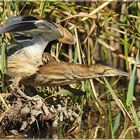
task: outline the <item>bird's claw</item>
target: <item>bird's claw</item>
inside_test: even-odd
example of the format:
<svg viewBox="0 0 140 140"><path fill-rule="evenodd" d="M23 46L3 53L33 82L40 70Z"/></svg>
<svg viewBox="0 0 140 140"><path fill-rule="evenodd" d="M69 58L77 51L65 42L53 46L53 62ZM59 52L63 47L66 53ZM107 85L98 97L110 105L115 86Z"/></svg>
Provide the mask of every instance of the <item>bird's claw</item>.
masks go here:
<svg viewBox="0 0 140 140"><path fill-rule="evenodd" d="M15 84L11 84L10 86L10 90L12 91L10 91L14 96L18 97L22 97L27 100L33 100L32 97L26 95L19 87L14 85Z"/></svg>

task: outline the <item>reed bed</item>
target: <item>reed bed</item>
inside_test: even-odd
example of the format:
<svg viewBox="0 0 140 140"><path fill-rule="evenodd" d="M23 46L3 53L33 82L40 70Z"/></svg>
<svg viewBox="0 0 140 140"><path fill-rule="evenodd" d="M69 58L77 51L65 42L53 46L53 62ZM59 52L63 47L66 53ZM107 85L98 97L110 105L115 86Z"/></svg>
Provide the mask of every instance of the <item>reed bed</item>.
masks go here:
<svg viewBox="0 0 140 140"><path fill-rule="evenodd" d="M140 89L139 85L140 79L140 65L139 61L140 35L140 2L130 2L129 0L121 1L87 1L57 1L53 0L47 1L30 1L8 1L0 2L0 21L1 27L10 16L27 15L39 16L45 19L48 19L60 24L70 30L74 34L76 41L75 45L58 44L60 43L50 44L45 51L49 51L54 56L62 61L74 63L87 64L93 64L99 61L106 64L109 64L121 70L126 71L131 75L127 77L98 78L71 85L73 87L79 90L80 93L84 92L87 94L78 95L74 95L74 93L66 93L62 90L66 94L70 94L71 98L70 104L73 106L79 105L81 111L79 113L77 119L72 125L69 134L71 131L71 137L76 138L140 138L140 114L139 101ZM0 39L1 47L2 64L1 73L1 81L0 108L1 113L8 109L10 105L7 101L9 95L7 92L8 85L5 84L7 79L4 75L6 65L5 62L6 57L5 54L5 44L9 44L10 38L8 35L6 38L2 35ZM39 93L47 97L56 95L58 90L54 88L52 89L48 88L36 87ZM57 129L63 133L63 125ZM78 129L73 129L76 128L76 121L79 123ZM67 138L65 133L63 138ZM62 138L60 134L57 138Z"/></svg>

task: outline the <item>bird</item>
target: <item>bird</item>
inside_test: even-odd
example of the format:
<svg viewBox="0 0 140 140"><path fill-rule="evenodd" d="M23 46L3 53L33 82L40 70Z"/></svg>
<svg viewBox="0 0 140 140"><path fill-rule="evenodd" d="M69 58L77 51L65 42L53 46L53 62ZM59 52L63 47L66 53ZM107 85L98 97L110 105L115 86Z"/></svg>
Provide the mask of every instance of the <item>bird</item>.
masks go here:
<svg viewBox="0 0 140 140"><path fill-rule="evenodd" d="M6 47L7 49L6 53L7 61L6 74L10 76L10 77L14 77L13 83L12 85L13 89L19 89L18 87L22 85L41 86L61 86L76 83L85 80L106 76L128 76L128 73L119 70L115 68L108 65L101 64L99 63L91 65L76 64L65 62L59 61L55 59L49 54L43 52L49 42L56 39L63 43L74 44L75 40L73 35L65 28L64 29L61 25L57 25L49 21L37 19L36 17L30 16L18 16L16 17L12 17L8 19L5 26L0 29L0 34L9 32L8 33L15 39L15 43L10 45ZM23 95L21 91L19 90L17 91Z"/></svg>
<svg viewBox="0 0 140 140"><path fill-rule="evenodd" d="M58 25L48 20L39 19L33 16L13 16L8 19L3 27L0 28L0 34L9 33L10 33L11 37L15 40L15 42L10 44L11 45L6 46L6 75L13 77L13 82L11 85L11 89L13 90L18 88L20 80L21 80L32 75L36 74L39 69L39 68L42 64L43 66L42 57L44 50L49 42L54 40L58 40L58 42L60 38L60 42L70 44L74 44L74 38L71 32L64 28L60 25ZM0 60L1 62L1 57Z"/></svg>
<svg viewBox="0 0 140 140"><path fill-rule="evenodd" d="M98 63L91 65L76 64L67 62L63 62L59 60L57 60L49 54L44 52L43 55L42 60L43 58L44 65L40 66L38 71L34 74L33 75L22 79L20 82L22 85L41 86L46 86L50 87L57 86L62 86L71 84L91 79L106 76L104 77L119 76L126 76L130 75L128 73L117 69L109 65Z"/></svg>

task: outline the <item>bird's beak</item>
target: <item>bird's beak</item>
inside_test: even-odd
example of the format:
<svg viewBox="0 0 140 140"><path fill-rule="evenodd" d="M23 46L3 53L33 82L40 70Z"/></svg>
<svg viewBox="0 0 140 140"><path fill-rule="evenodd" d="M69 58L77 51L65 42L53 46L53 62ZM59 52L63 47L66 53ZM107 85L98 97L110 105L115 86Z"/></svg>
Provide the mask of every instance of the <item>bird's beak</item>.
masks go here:
<svg viewBox="0 0 140 140"><path fill-rule="evenodd" d="M129 76L129 74L128 73L117 69L111 66L98 63L95 64L90 66L91 72L92 73L96 73L94 74L98 77L105 76L109 77L110 76Z"/></svg>
<svg viewBox="0 0 140 140"><path fill-rule="evenodd" d="M103 76L129 76L129 74L128 73L114 68L109 68L111 69L106 69L103 74Z"/></svg>

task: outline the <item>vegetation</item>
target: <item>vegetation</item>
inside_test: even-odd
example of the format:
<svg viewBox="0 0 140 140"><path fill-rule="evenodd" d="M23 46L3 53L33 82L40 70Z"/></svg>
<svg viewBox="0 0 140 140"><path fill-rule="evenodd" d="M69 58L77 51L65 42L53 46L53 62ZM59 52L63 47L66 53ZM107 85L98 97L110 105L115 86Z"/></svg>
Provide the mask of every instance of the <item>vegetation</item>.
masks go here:
<svg viewBox="0 0 140 140"><path fill-rule="evenodd" d="M93 64L98 61L111 65L121 70L126 71L130 74L130 77L99 78L71 85L72 88L78 89L80 95L76 95L71 92L67 93L64 89L59 88L62 94L70 96L70 100L65 98L65 106L70 105L74 107L78 106L80 108L77 119L71 124L71 128L67 131L71 137L80 138L140 138L140 114L139 101L140 97L139 78L139 70L140 66L139 62L140 36L140 22L139 18L140 12L140 3L138 2L121 1L117 2L111 1L81 2L71 1L57 1L53 0L47 1L16 1L12 2L10 1L0 2L0 21L1 27L10 16L27 15L39 16L45 19L49 19L69 29L74 34L76 41L75 45L57 44L49 44L45 50L48 51L54 56L62 61L84 64ZM3 113L10 105L8 101L9 96L8 91L8 85L5 84L8 79L4 75L6 65L5 62L5 44L9 44L10 38L7 34L6 39L3 35L0 37L1 51L1 58L2 62L1 67L1 77L0 112ZM39 93L48 98L51 96L57 96L59 89L51 88L36 87ZM60 125L58 130L62 133L64 129L64 125ZM61 134L57 137L62 138ZM77 129L77 121L79 125ZM67 137L65 133L63 137ZM87 94L83 94L84 91Z"/></svg>

